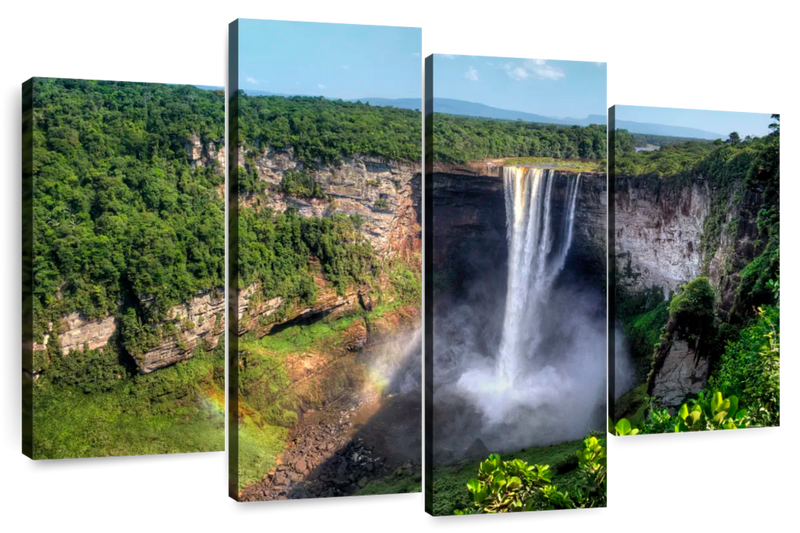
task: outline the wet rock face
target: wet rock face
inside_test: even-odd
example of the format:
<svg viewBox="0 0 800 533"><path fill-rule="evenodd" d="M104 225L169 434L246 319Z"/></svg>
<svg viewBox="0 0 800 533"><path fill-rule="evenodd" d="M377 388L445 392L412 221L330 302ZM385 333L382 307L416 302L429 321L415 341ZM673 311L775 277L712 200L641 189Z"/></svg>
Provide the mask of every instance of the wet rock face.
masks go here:
<svg viewBox="0 0 800 533"><path fill-rule="evenodd" d="M643 289L654 285L661 287L666 295L675 290L681 285L701 275L702 270L701 241L704 222L710 211L710 193L705 184L699 183L684 187L670 187L648 178L618 178L616 184L615 245L618 272L626 272L629 266L634 276L630 281L633 288Z"/></svg>
<svg viewBox="0 0 800 533"><path fill-rule="evenodd" d="M433 174L433 227L434 249L433 263L436 269L455 272L459 278L485 277L495 274L503 278L508 255L504 187L501 165L488 168L488 175L468 174L469 170L448 168L450 172L438 171ZM578 270L601 288L605 289L607 188L605 174L582 173L577 199L573 227L573 238L567 262L568 269ZM553 217L560 219L566 200L566 180L558 180L553 189L554 200ZM437 168L446 169L441 164ZM561 172L566 175L574 172Z"/></svg>
<svg viewBox="0 0 800 533"><path fill-rule="evenodd" d="M634 289L643 289L652 286L661 287L666 297L682 285L702 275L707 275L719 296L719 313L723 318L733 308L741 270L758 255L758 229L756 221L764 201L761 192L744 189L741 183L734 183L725 194L700 178L689 184L671 183L664 179L618 177L616 182L615 245L618 278L624 276L624 283ZM720 230L716 238L704 234L707 220L717 202L724 207L718 223ZM714 248L714 254L706 264L703 247L704 239Z"/></svg>

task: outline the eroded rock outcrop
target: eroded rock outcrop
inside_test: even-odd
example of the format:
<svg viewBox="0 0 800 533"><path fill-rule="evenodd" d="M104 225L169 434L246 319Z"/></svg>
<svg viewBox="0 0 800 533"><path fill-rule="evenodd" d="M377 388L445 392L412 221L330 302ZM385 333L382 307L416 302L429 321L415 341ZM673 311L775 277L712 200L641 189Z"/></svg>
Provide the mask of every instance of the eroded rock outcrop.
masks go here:
<svg viewBox="0 0 800 533"><path fill-rule="evenodd" d="M615 234L618 272L629 272L630 287L634 289L646 288L654 285L662 288L666 297L681 285L699 276L702 270L701 243L704 221L710 211L711 193L703 182L684 187L677 187L647 178L616 179Z"/></svg>
<svg viewBox="0 0 800 533"><path fill-rule="evenodd" d="M174 335L166 338L155 348L134 359L141 372L148 373L176 362L190 358L198 344L207 351L215 348L224 332L225 310L224 292L220 289L201 294L185 303L173 307L168 313L164 324L171 323L178 332Z"/></svg>
<svg viewBox="0 0 800 533"><path fill-rule="evenodd" d="M117 330L116 320L112 315L101 319L89 320L81 313L76 311L68 315L61 320L59 326L60 333L58 339L62 352L66 355L72 350L82 350L86 347L91 350L99 348L106 345ZM47 335L41 349L47 346L50 335Z"/></svg>
<svg viewBox="0 0 800 533"><path fill-rule="evenodd" d="M260 179L274 186L271 191L256 198L261 205L281 212L291 205L302 216L322 217L338 213L350 215L358 214L365 218L361 230L378 253L387 254L421 248L421 175L419 163L394 160L370 156L345 157L341 162L330 164L317 163L309 165L297 160L291 147L284 149L276 149L271 147L261 151L252 159ZM284 194L277 189L287 170L303 171L311 175L330 199L298 198ZM245 166L245 154L247 147L240 149L240 165ZM255 198L242 198L244 205L253 205Z"/></svg>

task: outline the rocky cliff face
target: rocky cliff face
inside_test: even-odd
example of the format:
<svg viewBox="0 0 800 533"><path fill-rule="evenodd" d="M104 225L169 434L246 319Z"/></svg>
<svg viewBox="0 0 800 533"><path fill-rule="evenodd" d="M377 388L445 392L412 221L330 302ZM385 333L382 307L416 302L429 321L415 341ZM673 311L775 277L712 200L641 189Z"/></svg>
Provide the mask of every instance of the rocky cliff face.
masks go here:
<svg viewBox="0 0 800 533"><path fill-rule="evenodd" d="M224 140L207 140L204 142L198 134L193 134L184 146L189 162L195 167L207 167L216 162L220 171L224 173L225 163Z"/></svg>
<svg viewBox="0 0 800 533"><path fill-rule="evenodd" d="M687 396L698 393L706 384L709 376L711 365L708 342L710 321L705 327L692 317L684 317L673 315L669 319L660 343L655 353L652 369L648 379L648 395L659 399L659 405L673 409L680 406Z"/></svg>
<svg viewBox="0 0 800 533"><path fill-rule="evenodd" d="M274 189L258 198L262 205L281 212L292 205L301 216L327 216L337 213L361 215L365 220L361 230L379 254L408 253L421 250L421 181L420 164L368 156L348 157L337 163L329 165L318 162L313 165L307 165L296 159L292 148L282 149L269 148L259 152L254 159L255 169L262 180L274 186L280 185L286 170L301 170L309 173L331 199L307 199L288 196ZM245 166L244 154L249 148L243 147L240 151L240 165ZM243 203L248 206L253 199L244 198ZM377 200L382 200L383 207L376 206Z"/></svg>
<svg viewBox="0 0 800 533"><path fill-rule="evenodd" d="M257 284L253 284L240 291L238 301L239 335L251 331L255 332L259 336L264 336L275 328L284 327L288 324L334 316L355 309L359 304L359 294L355 290L343 295L338 295L334 289L325 286L323 280L318 280L321 290L316 300L310 305L300 305L280 297L265 299L260 297L260 288Z"/></svg>
<svg viewBox="0 0 800 533"><path fill-rule="evenodd" d="M646 288L654 285L662 288L666 297L681 285L699 276L702 270L701 243L704 222L710 211L710 192L704 182L685 187L669 187L658 180L643 178L616 179L615 234L618 272L633 272L630 279L632 288Z"/></svg>
<svg viewBox="0 0 800 533"><path fill-rule="evenodd" d="M739 271L755 257L754 242L757 236L756 218L763 201L760 193L750 190L744 190L738 182L724 191L699 178L684 184L656 178L618 177L616 181L615 208L615 249L617 260L617 276L633 289L640 289L656 286L662 289L666 298L682 285L702 275L708 275L720 298L719 309L721 315L727 314L733 305L739 280ZM712 233L709 228L714 226L718 229Z"/></svg>
<svg viewBox="0 0 800 533"><path fill-rule="evenodd" d="M199 345L206 351L215 348L224 332L225 314L224 292L221 288L214 291L203 293L183 304L175 306L170 310L164 323L171 323L179 331L174 337L166 338L155 348L136 358L137 365L142 373L148 373L188 358L192 356L195 348Z"/></svg>

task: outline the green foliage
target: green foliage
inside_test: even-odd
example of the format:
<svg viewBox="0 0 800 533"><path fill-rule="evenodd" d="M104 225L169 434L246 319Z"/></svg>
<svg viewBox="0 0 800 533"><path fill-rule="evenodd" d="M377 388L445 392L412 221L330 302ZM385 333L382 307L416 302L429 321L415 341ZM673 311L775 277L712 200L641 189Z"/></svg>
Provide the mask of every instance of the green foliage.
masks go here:
<svg viewBox="0 0 800 533"><path fill-rule="evenodd" d="M651 151L633 152L619 151L615 160L616 172L617 176L640 176L671 177L690 176L694 167L703 161L716 147L712 144L696 141L690 141L684 143L665 146L657 150Z"/></svg>
<svg viewBox="0 0 800 533"><path fill-rule="evenodd" d="M160 342L164 336L178 337L180 324L160 324L170 308L204 291L224 284L224 203L218 190L225 177L213 155L224 146L224 93L186 86L37 78L34 84L34 329L37 340L50 333L47 351L36 356L43 372L34 384L34 455L41 458L79 457L220 450L224 447L224 418L218 389L224 370L222 342L212 354L197 348L192 359L146 375L138 374L126 352L136 358ZM118 334L99 350L80 349L62 354L57 340L60 318L76 310L91 320L116 315L121 326ZM202 160L194 160L198 141Z"/></svg>
<svg viewBox="0 0 800 533"><path fill-rule="evenodd" d="M208 166L193 166L187 155L187 147L195 134L203 145L213 142L221 149L220 140L224 138L224 94L185 86L76 80L37 79L34 86L34 239L35 317L37 334L45 330L47 323L77 309L91 319L116 313L118 302L153 295L155 304L149 308L153 313L181 302L202 290L224 285L224 206L217 189L224 177L215 161Z"/></svg>
<svg viewBox="0 0 800 533"><path fill-rule="evenodd" d="M565 456L561 459L556 462L553 466L554 471L559 474L564 474L572 471L578 468L580 462L577 454L571 454Z"/></svg>
<svg viewBox="0 0 800 533"><path fill-rule="evenodd" d="M635 136L631 134L625 129L618 129L614 132L615 140L615 154L616 158L620 157L623 154L628 154L635 153L636 143ZM646 142L645 144L641 144L638 146L646 146Z"/></svg>
<svg viewBox="0 0 800 533"><path fill-rule="evenodd" d="M604 506L606 501L606 452L602 441L593 436L584 440L584 447L575 453L578 459L581 481L572 492L559 490L552 482L552 475L549 465L531 465L520 459L503 461L499 455L493 454L479 465L477 478L470 479L466 485L473 506L462 510L456 510L454 514L493 513L527 511L539 509L562 509Z"/></svg>
<svg viewBox="0 0 800 533"><path fill-rule="evenodd" d="M122 365L118 354L111 344L100 349L94 350L72 350L68 355L54 357L51 364L47 367L45 376L48 381L57 387L72 387L86 394L112 391L117 388L123 376L127 378L128 370Z"/></svg>
<svg viewBox="0 0 800 533"><path fill-rule="evenodd" d="M240 213L239 224L240 251L239 274L244 284L260 282L264 297L270 298L280 296L287 298L296 298L303 302L312 302L316 296L317 286L314 281L315 265L310 256L318 260L325 278L342 293L349 284L359 284L368 281L372 274L374 253L369 242L354 226L354 219L340 213L328 218L310 218L302 217L292 210L277 214L269 210L258 211L246 209Z"/></svg>
<svg viewBox="0 0 800 533"><path fill-rule="evenodd" d="M460 163L489 158L524 157L530 156L564 158L602 159L606 157L606 125L591 125L586 127L557 125L450 115L437 113L433 121L434 149L434 161Z"/></svg>
<svg viewBox="0 0 800 533"><path fill-rule="evenodd" d="M33 397L34 457L43 459L213 451L224 449L224 392L215 376L224 374L224 349L221 343L213 353L198 351L193 358L150 374L140 375L118 366L114 353L108 346L100 350L75 351L54 363L37 381Z"/></svg>
<svg viewBox="0 0 800 533"><path fill-rule="evenodd" d="M291 147L297 159L309 166L339 162L344 157L361 155L383 157L396 160L417 161L421 160L421 115L419 111L326 99L321 97L249 96L240 91L239 96L239 133L241 142L252 147L285 149Z"/></svg>
<svg viewBox="0 0 800 533"><path fill-rule="evenodd" d="M239 165L237 172L239 191L243 196L247 196L264 192L267 188L267 183L260 178L254 159L245 155L246 166Z"/></svg>
<svg viewBox="0 0 800 533"><path fill-rule="evenodd" d="M385 211L389 209L389 206L386 200L382 197L381 197L377 199L376 199L373 205L375 209L381 211Z"/></svg>
<svg viewBox="0 0 800 533"><path fill-rule="evenodd" d="M705 325L713 322L715 309L715 295L708 278L701 276L682 286L681 290L672 299L669 306L669 313L682 323L701 324Z"/></svg>
<svg viewBox="0 0 800 533"><path fill-rule="evenodd" d="M767 306L758 309L758 314L752 324L741 330L738 340L727 344L717 369L709 380L709 386L731 395L739 395L743 404L748 406L754 425L761 426L779 425L780 417L780 384L779 307Z"/></svg>
<svg viewBox="0 0 800 533"><path fill-rule="evenodd" d="M668 409L663 407L657 407L655 401L651 398L649 402L649 409L647 417L640 432L646 434L653 434L674 432L674 427L675 423Z"/></svg>
<svg viewBox="0 0 800 533"><path fill-rule="evenodd" d="M651 134L646 134L634 133L632 135L635 146L639 147L652 146L656 146L660 147L689 142L703 142L711 144L713 141L707 141L691 138L670 136ZM616 131L619 133L620 129Z"/></svg>
<svg viewBox="0 0 800 533"><path fill-rule="evenodd" d="M652 356L654 348L660 341L661 333L669 318L669 309L670 301L665 300L662 290L658 287L652 287L644 290L628 291L618 289L616 314L622 324L626 338L630 344L631 354L634 359L645 358L649 360Z"/></svg>
<svg viewBox="0 0 800 533"><path fill-rule="evenodd" d="M635 428L632 428L631 423L625 418L621 418L615 426L615 435L620 436L635 435L639 433L639 430Z"/></svg>
<svg viewBox="0 0 800 533"><path fill-rule="evenodd" d="M680 432L704 430L733 429L747 427L750 421L746 409L739 409L739 399L735 396L724 398L721 392L717 391L710 394L702 390L696 399L692 400L687 404L683 404L678 411L676 419L675 432Z"/></svg>
<svg viewBox="0 0 800 533"><path fill-rule="evenodd" d="M323 190L322 186L314 180L313 176L304 171L289 169L284 172L280 187L281 192L290 196L301 198L310 198L323 199L327 197Z"/></svg>

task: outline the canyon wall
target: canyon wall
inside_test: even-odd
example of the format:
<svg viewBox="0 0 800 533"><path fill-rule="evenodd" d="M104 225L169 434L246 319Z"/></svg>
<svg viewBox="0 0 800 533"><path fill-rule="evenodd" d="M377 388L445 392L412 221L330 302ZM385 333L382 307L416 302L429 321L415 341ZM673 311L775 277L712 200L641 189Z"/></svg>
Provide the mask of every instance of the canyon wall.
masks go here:
<svg viewBox="0 0 800 533"><path fill-rule="evenodd" d="M281 211L293 205L301 216L329 216L334 213L359 214L365 218L361 230L382 258L399 256L410 260L421 251L421 176L419 164L368 157L346 158L340 163L309 168L296 160L291 149L277 151L270 149L254 159L261 179L270 184L279 184L285 171L289 169L305 170L311 173L332 200L300 199L271 191L256 198L244 198L245 205L257 204ZM191 357L197 345L209 350L216 346L224 330L224 312L223 289L202 293L168 311L162 326L169 324L176 333L164 336L160 344L134 359L140 371L147 373ZM241 332L256 330L262 335L280 324L343 312L365 304L366 296L354 290L341 296L321 279L319 296L313 304L301 306L278 298L269 299L253 298L257 291L255 286L247 287L240 293L239 310ZM77 311L64 317L45 334L42 343L35 344L34 350L45 350L56 332L61 352L67 356L71 350L98 349L113 341L120 325L118 319L111 315L91 321ZM194 167L216 166L218 172L223 172L226 152L220 143L193 135L185 145L187 157ZM385 202L385 207L377 208L374 203L380 198ZM140 304L146 307L150 303L144 299Z"/></svg>
<svg viewBox="0 0 800 533"><path fill-rule="evenodd" d="M275 188L255 198L249 197L241 199L244 206L252 206L256 200L261 207L269 207L280 213L292 205L301 216L323 217L338 213L349 215L357 214L365 218L361 230L378 254L409 253L421 250L421 175L419 163L393 160L370 156L345 157L340 163L324 164L318 161L310 166L296 159L293 148L284 149L268 148L258 152L253 159L259 178ZM288 169L308 172L322 188L329 199L309 199L290 196L276 190ZM243 146L240 150L240 165L245 166L245 153L254 149ZM384 207L375 206L378 200L383 200Z"/></svg>
<svg viewBox="0 0 800 533"><path fill-rule="evenodd" d="M758 233L756 218L763 203L762 194L756 190L745 190L739 182L722 189L700 178L687 182L667 179L634 177L618 177L616 181L615 208L615 248L617 264L617 281L635 290L655 286L661 288L665 298L682 285L702 275L708 276L719 297L719 312L723 317L732 309L739 281L739 271L756 256L755 243Z"/></svg>

